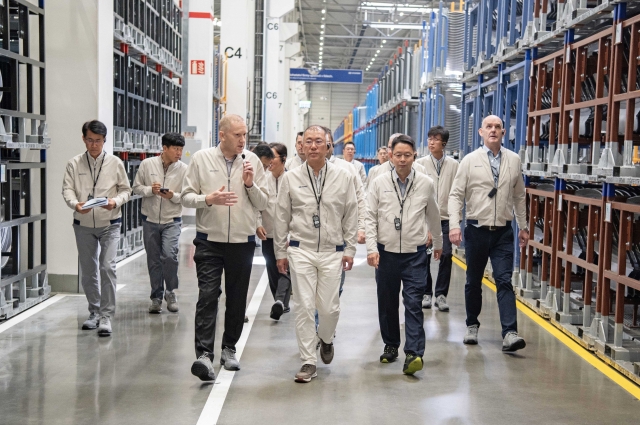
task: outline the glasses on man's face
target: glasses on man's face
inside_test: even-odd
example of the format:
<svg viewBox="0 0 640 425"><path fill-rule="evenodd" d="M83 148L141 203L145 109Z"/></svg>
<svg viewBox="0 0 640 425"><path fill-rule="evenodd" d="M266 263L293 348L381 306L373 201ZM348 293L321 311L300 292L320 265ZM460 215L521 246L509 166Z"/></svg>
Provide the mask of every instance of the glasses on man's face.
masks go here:
<svg viewBox="0 0 640 425"><path fill-rule="evenodd" d="M398 153L394 153L393 155L395 158L399 160L405 158L403 159L409 160L407 159L413 158L414 155L411 153L404 153L406 154Z"/></svg>
<svg viewBox="0 0 640 425"><path fill-rule="evenodd" d="M91 144L101 144L105 142L105 139L98 139L86 138L87 137L83 138L86 143Z"/></svg>
<svg viewBox="0 0 640 425"><path fill-rule="evenodd" d="M326 142L323 140L319 139L317 140L305 140L304 144L307 146L313 146L311 145L319 146Z"/></svg>
<svg viewBox="0 0 640 425"><path fill-rule="evenodd" d="M428 140L430 142L442 142L442 139L431 137L429 137Z"/></svg>

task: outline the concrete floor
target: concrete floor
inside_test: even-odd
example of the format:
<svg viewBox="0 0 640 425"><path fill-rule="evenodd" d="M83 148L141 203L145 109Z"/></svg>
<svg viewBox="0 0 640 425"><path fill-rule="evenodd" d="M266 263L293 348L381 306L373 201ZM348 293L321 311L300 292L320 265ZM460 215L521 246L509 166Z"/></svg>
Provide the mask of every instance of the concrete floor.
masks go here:
<svg viewBox="0 0 640 425"><path fill-rule="evenodd" d="M449 300L450 314L425 309L426 349L424 370L412 377L401 374L402 362L386 365L377 362L383 347L378 328L375 286L372 269L366 265L364 247L360 245L355 269L347 274L335 347L335 359L331 365L318 364L318 378L305 385L294 383L293 376L300 366L292 314L285 314L279 323L267 317L273 300L269 291L264 296L241 359L242 370L235 374L219 418L218 424L350 423L355 424L498 424L531 423L570 424L600 423L637 424L640 408L638 401L525 316L519 313L520 332L529 343L526 349L514 355L502 354L497 308L494 293L485 289L480 345L468 347L461 343L464 332L463 271L455 266ZM147 314L149 287L144 256L118 269L119 283L127 285L118 292L118 310L112 338L98 338L94 331L80 331L80 325L87 315L86 300L81 296L69 296L0 334L0 424L196 424L212 388L189 374L193 357L193 319L197 294L191 229L184 230L181 240L180 314ZM257 264L253 270L249 296L250 300L265 267ZM223 332L217 332L217 346Z"/></svg>

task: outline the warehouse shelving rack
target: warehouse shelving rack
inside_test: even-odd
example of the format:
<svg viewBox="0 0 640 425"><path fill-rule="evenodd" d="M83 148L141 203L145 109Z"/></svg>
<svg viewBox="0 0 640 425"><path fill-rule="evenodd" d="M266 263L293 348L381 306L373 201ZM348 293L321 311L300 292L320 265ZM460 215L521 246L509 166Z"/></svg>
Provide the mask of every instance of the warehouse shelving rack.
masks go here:
<svg viewBox="0 0 640 425"><path fill-rule="evenodd" d="M127 172L132 183L140 163L144 158L162 153L161 137L165 132L181 132L181 81L183 72L182 57L182 8L173 0L114 0L114 151L124 162ZM142 249L142 220L140 212L141 198L133 195L131 201L122 207L123 223L117 257L120 260Z"/></svg>
<svg viewBox="0 0 640 425"><path fill-rule="evenodd" d="M50 145L47 129L45 103L45 24L44 2L40 1L38 5L24 0L8 0L0 3L0 109L0 190L1 196L0 241L2 256L0 263L0 319L6 319L46 299L50 294L47 275L46 238L47 215L46 206L46 150Z"/></svg>

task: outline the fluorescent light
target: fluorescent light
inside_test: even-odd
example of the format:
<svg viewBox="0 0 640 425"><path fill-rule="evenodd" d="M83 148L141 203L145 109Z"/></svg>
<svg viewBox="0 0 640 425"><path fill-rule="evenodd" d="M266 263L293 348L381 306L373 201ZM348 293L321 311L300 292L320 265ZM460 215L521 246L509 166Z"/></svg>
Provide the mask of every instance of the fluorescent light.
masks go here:
<svg viewBox="0 0 640 425"><path fill-rule="evenodd" d="M321 28L325 28L325 24L321 24Z"/></svg>
<svg viewBox="0 0 640 425"><path fill-rule="evenodd" d="M380 50L377 50L376 53L380 53Z"/></svg>
<svg viewBox="0 0 640 425"><path fill-rule="evenodd" d="M404 14L405 13L401 12L400 11L399 16L404 16Z"/></svg>
<svg viewBox="0 0 640 425"><path fill-rule="evenodd" d="M325 20L325 19L324 15L321 19L321 20Z"/></svg>
<svg viewBox="0 0 640 425"><path fill-rule="evenodd" d="M386 38L385 40L382 41L383 44L387 42Z"/></svg>
<svg viewBox="0 0 640 425"><path fill-rule="evenodd" d="M320 47L319 50L322 51L323 49L323 47Z"/></svg>
<svg viewBox="0 0 640 425"><path fill-rule="evenodd" d="M322 36L320 36L320 40L323 40L325 38Z"/></svg>
<svg viewBox="0 0 640 425"><path fill-rule="evenodd" d="M325 14L326 12L325 8L324 10L323 8L321 11L322 14Z"/></svg>
<svg viewBox="0 0 640 425"><path fill-rule="evenodd" d="M423 29L422 24L404 24L384 22L373 22L368 24L370 28L379 28L383 29L387 28L392 30L399 29L415 29L419 30Z"/></svg>
<svg viewBox="0 0 640 425"><path fill-rule="evenodd" d="M374 56L375 57L379 56L378 55L377 52Z"/></svg>
<svg viewBox="0 0 640 425"><path fill-rule="evenodd" d="M321 30L320 34L324 34L324 30Z"/></svg>

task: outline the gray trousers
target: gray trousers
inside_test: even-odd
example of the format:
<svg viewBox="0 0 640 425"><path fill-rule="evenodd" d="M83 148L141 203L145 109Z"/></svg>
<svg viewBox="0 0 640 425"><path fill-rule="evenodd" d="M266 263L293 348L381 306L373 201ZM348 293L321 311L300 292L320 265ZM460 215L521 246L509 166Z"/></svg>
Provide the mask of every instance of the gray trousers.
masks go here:
<svg viewBox="0 0 640 425"><path fill-rule="evenodd" d="M181 222L176 222L165 224L156 224L145 220L143 223L143 236L146 253L151 286L151 299L163 299L166 283L166 290L171 292L178 288L178 244L181 231Z"/></svg>
<svg viewBox="0 0 640 425"><path fill-rule="evenodd" d="M77 246L81 277L81 283L89 305L89 312L110 317L115 316L116 302L116 264L115 260L120 234L120 222L105 227L97 228L84 227L77 224L73 225Z"/></svg>

